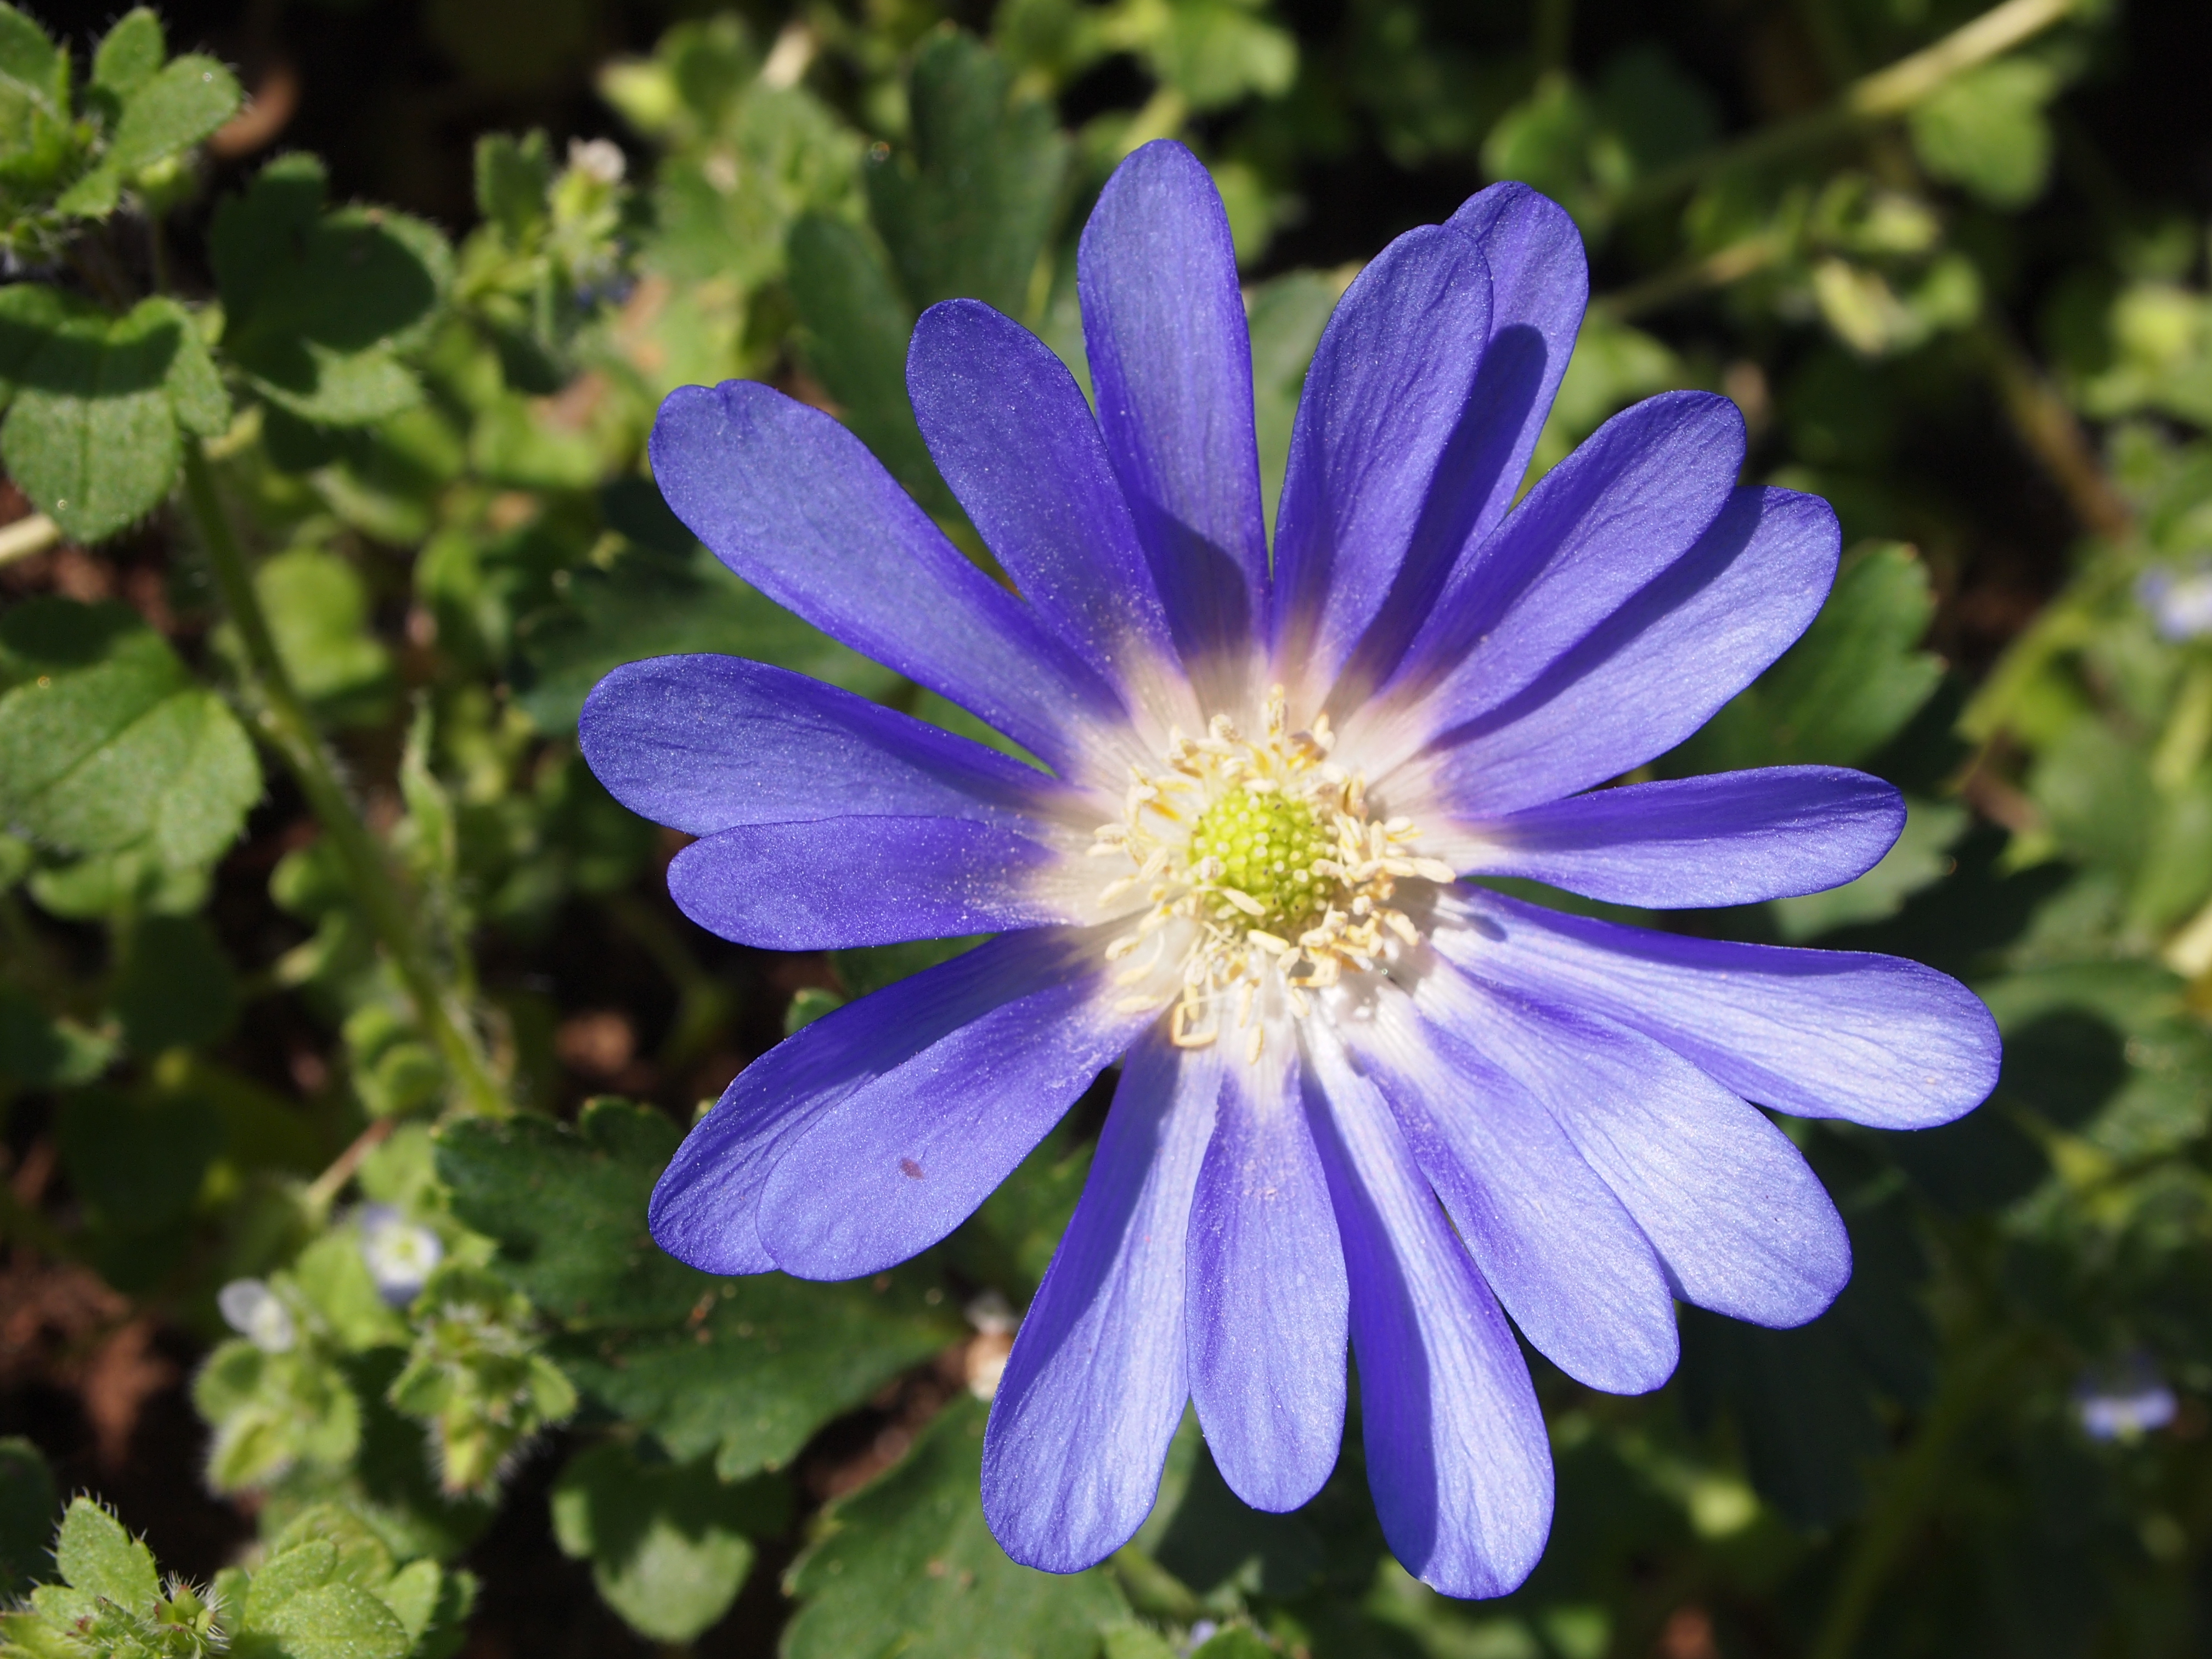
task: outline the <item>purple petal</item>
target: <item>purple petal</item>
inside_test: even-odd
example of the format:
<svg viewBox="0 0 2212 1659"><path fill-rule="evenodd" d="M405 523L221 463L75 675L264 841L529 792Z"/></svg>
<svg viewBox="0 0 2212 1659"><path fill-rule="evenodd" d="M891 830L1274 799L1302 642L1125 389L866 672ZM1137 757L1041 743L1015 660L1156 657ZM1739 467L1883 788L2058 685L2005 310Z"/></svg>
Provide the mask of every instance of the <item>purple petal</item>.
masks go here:
<svg viewBox="0 0 2212 1659"><path fill-rule="evenodd" d="M1192 731L1204 725L1182 676L1166 617L1097 423L1074 379L1054 352L1019 325L973 299L933 306L915 328L907 374L916 416L939 468L982 538L1040 617L1122 693L1132 708L1151 708L1163 728L1170 720Z"/></svg>
<svg viewBox="0 0 2212 1659"><path fill-rule="evenodd" d="M1477 818L1552 801L1615 778L1680 744L1762 672L1809 625L1832 585L1841 538L1833 511L1818 498L1779 489L1735 489L1720 516L1686 555L1637 593L1522 690L1437 741L1438 746L1392 778L1393 799L1430 793L1457 815Z"/></svg>
<svg viewBox="0 0 2212 1659"><path fill-rule="evenodd" d="M977 1023L997 1018L993 1030L1068 975L1070 964L1091 954L1091 936L1066 930L1007 933L946 963L884 988L805 1027L740 1073L710 1113L692 1129L654 1188L648 1215L654 1238L672 1255L703 1271L720 1273L766 1273L777 1266L756 1229L760 1199L781 1158L834 1108L936 1051Z"/></svg>
<svg viewBox="0 0 2212 1659"><path fill-rule="evenodd" d="M1849 882L1874 866L1896 841L1906 817L1903 799L1893 787L1868 775L1838 768L1796 765L1607 788L1483 823L1456 823L1424 848L1468 872L1524 876L1605 901L1659 908L1741 904L1819 891Z"/></svg>
<svg viewBox="0 0 2212 1659"><path fill-rule="evenodd" d="M1636 1031L1594 1015L1488 988L1472 981L1483 1051L1534 1091L1645 1234L1684 1301L1776 1328L1802 1324L1823 1312L1850 1278L1850 1242L1833 1205L1796 1148L1765 1116L1668 1048Z"/></svg>
<svg viewBox="0 0 2212 1659"><path fill-rule="evenodd" d="M1442 458L1410 552L1386 600L1355 649L1330 700L1340 714L1357 707L1374 687L1388 680L1434 605L1452 569L1471 558L1510 506L1573 350L1588 294L1587 264L1579 233L1565 210L1523 185L1501 182L1470 198L1448 223L1475 241L1489 270L1491 296L1488 336L1473 386Z"/></svg>
<svg viewBox="0 0 2212 1659"><path fill-rule="evenodd" d="M739 826L694 843L679 853L668 871L670 893L686 916L711 932L739 943L781 951L848 948L1093 920L1095 908L1082 905L1082 888L1069 879L1066 854L1000 824L945 817L838 817L809 822Z"/></svg>
<svg viewBox="0 0 2212 1659"><path fill-rule="evenodd" d="M1042 628L1035 616L960 554L854 435L830 416L761 384L733 380L714 388L681 387L663 402L649 444L654 476L672 510L725 563L770 598L848 645L960 704L1067 775L1087 765L1119 772L1108 756L1126 728L1126 714L1113 690Z"/></svg>
<svg viewBox="0 0 2212 1659"><path fill-rule="evenodd" d="M1472 548L1503 518L1512 501L1571 356L1588 299L1588 266L1581 235L1570 216L1557 204L1522 184L1507 181L1488 187L1467 201L1447 222L1477 242L1490 271L1492 288L1491 337L1471 403L1486 437L1484 459L1469 467L1470 484L1483 489L1468 543Z"/></svg>
<svg viewBox="0 0 2212 1659"><path fill-rule="evenodd" d="M1378 1001L1373 1019L1346 1029L1361 1066L1387 1100L1423 1173L1437 1191L1481 1273L1531 1343L1576 1380L1611 1393L1638 1394L1659 1387L1674 1370L1679 1352L1673 1298L1665 1277L1642 1232L1526 1083L1477 1049L1480 1008L1453 993L1465 984L1457 975L1438 972L1424 978L1413 998L1387 992Z"/></svg>
<svg viewBox="0 0 2212 1659"><path fill-rule="evenodd" d="M1743 418L1729 400L1699 392L1656 396L1616 416L1546 476L1454 575L1389 685L1358 723L1380 726L1376 738L1393 760L1482 714L1525 688L1698 542L1729 500L1744 454Z"/></svg>
<svg viewBox="0 0 2212 1659"><path fill-rule="evenodd" d="M1387 1542L1406 1568L1443 1593L1464 1598L1503 1595L1523 1582L1541 1553L1552 1520L1553 1486L1547 1434L1524 1361L1491 1291L1447 1225L1386 1107L1322 1037L1312 1046L1325 1104L1315 1115L1352 1284L1352 1317L1370 1483Z"/></svg>
<svg viewBox="0 0 2212 1659"><path fill-rule="evenodd" d="M1229 707L1257 624L1268 579L1254 420L1250 344L1225 213L1206 169L1180 143L1156 140L1133 153L1109 179L1079 241L1079 293L1100 427L1182 651L1210 707Z"/></svg>
<svg viewBox="0 0 2212 1659"><path fill-rule="evenodd" d="M1421 587L1422 570L1402 570L1427 507L1439 466L1468 404L1490 333L1489 278L1480 255L1470 240L1445 227L1424 227L1400 237L1358 275L1332 314L1305 380L1294 427L1277 528L1271 641L1275 676L1304 690L1293 706L1317 705L1398 580ZM1425 537L1434 574L1431 599L1457 545L1445 547Z"/></svg>
<svg viewBox="0 0 2212 1659"><path fill-rule="evenodd" d="M1284 1512L1308 1501L1327 1480L1340 1451L1346 1402L1346 1282L1327 1186L1301 1099L1293 1036L1279 1030L1261 1058L1249 1064L1236 1054L1225 1066L1220 1100L1190 1219L1187 1278L1190 1311L1189 1366L1193 1399L1212 1455L1229 1487L1255 1509Z"/></svg>
<svg viewBox="0 0 2212 1659"><path fill-rule="evenodd" d="M868 1079L823 1110L782 1156L761 1192L757 1223L760 1238L778 1267L801 1279L845 1279L882 1271L933 1244L966 1218L1038 1143L1104 1066L1118 1057L1153 1015L1115 1013L1101 976L1098 933L1054 929L1050 934L1002 935L1001 939L1044 938L1060 944L1060 961L1038 963L1029 993L991 1009L891 1069Z"/></svg>
<svg viewBox="0 0 2212 1659"><path fill-rule="evenodd" d="M1020 827L1048 804L1073 811L1067 787L984 746L799 674L729 656L690 655L656 658L617 667L593 688L580 720L580 741L592 771L619 802L648 819L701 836L749 823L789 822L845 815L957 817Z"/></svg>
<svg viewBox="0 0 2212 1659"><path fill-rule="evenodd" d="M1474 974L1544 1000L1587 1008L1655 1037L1739 1095L1795 1115L1842 1118L1884 1128L1918 1128L1951 1121L1979 1103L1996 1085L2001 1048L1994 1022L1978 999L1956 981L1914 962L1873 954L1747 945L1662 933L1568 915L1476 890L1461 889L1441 902L1432 940L1439 952Z"/></svg>
<svg viewBox="0 0 2212 1659"><path fill-rule="evenodd" d="M1187 1399L1184 1244L1193 1194L1220 1088L1220 1049L1176 1050L1156 1030L1131 1050L1079 1203L1020 1328L994 1398L984 1447L982 1502L994 1534L1014 1560L1049 1571L1075 1572L1105 1558L1133 1535L1153 1506L1165 1455Z"/></svg>

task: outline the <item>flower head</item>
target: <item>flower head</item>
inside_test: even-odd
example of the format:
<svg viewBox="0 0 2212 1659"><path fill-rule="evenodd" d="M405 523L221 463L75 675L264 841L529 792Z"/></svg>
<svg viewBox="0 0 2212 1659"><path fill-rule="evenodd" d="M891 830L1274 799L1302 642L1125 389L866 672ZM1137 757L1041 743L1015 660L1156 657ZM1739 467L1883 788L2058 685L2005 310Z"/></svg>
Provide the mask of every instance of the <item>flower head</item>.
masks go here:
<svg viewBox="0 0 2212 1659"><path fill-rule="evenodd" d="M296 1340L296 1328L292 1314L276 1293L264 1281L255 1277L227 1281L217 1292L217 1307L225 1322L264 1352L279 1353L291 1350Z"/></svg>
<svg viewBox="0 0 2212 1659"><path fill-rule="evenodd" d="M2179 1409L2177 1397L2148 1356L2136 1354L2115 1368L2085 1375L2074 1392L2074 1407L2086 1434L2100 1441L2133 1441L2173 1421Z"/></svg>
<svg viewBox="0 0 2212 1659"><path fill-rule="evenodd" d="M434 1231L408 1220L396 1207L379 1203L364 1206L358 1218L361 1255L381 1297L390 1305L404 1308L413 1302L444 1256L443 1244Z"/></svg>
<svg viewBox="0 0 2212 1659"><path fill-rule="evenodd" d="M2187 569L2154 568L2143 574L2137 585L2137 597L2150 616L2159 635L2174 643L2212 635L2212 562L2204 562Z"/></svg>
<svg viewBox="0 0 2212 1659"><path fill-rule="evenodd" d="M1553 1499L1546 1428L1508 1319L1571 1376L1616 1392L1656 1388L1675 1364L1674 1298L1778 1327L1820 1313L1849 1277L1848 1236L1805 1160L1755 1106L1898 1127L1949 1121L1993 1085L1995 1028L1962 986L1908 961L1714 942L1584 921L1461 884L1462 875L1517 875L1641 907L1729 905L1821 890L1869 869L1904 822L1896 792L1864 775L1814 766L1601 787L1678 744L1803 631L1832 580L1838 532L1824 502L1738 483L1744 429L1724 398L1669 393L1619 415L1514 503L1580 322L1588 286L1580 238L1559 207L1522 185L1497 185L1383 252L1338 305L1306 379L1271 550L1260 497L1248 336L1224 216L1204 167L1167 143L1138 150L1108 184L1081 241L1079 287L1096 410L1049 349L973 301L934 307L914 332L908 388L937 465L1019 595L979 572L830 417L745 381L673 393L653 436L654 473L675 512L745 580L825 630L971 711L1042 761L1046 772L795 674L722 657L660 658L610 674L584 712L585 753L617 799L697 838L671 866L672 892L702 926L751 945L805 950L994 932L988 943L812 1023L738 1076L661 1178L651 1223L666 1249L710 1272L869 1274L927 1247L965 1219L1109 1064L1122 1070L1083 1196L994 1389L982 1479L990 1524L1015 1559L1061 1571L1103 1559L1143 1522L1187 1400L1229 1485L1255 1507L1286 1510L1313 1497L1336 1460L1354 1354L1372 1491L1392 1548L1423 1579L1461 1596L1510 1590L1541 1553Z"/></svg>

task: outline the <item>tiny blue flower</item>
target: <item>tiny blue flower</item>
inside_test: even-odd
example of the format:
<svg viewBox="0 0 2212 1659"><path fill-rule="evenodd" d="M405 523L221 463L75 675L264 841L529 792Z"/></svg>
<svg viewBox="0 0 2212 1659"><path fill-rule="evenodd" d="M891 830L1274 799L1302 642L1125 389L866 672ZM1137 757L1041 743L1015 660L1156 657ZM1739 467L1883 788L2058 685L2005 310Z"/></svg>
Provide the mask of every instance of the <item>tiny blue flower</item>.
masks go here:
<svg viewBox="0 0 2212 1659"><path fill-rule="evenodd" d="M265 1282L257 1278L244 1278L226 1282L217 1292L217 1308L227 1324L264 1352L281 1353L290 1350L296 1342L296 1328L289 1310Z"/></svg>
<svg viewBox="0 0 2212 1659"><path fill-rule="evenodd" d="M933 307L914 331L908 384L933 459L1020 596L967 561L842 426L758 383L678 390L652 436L653 472L674 511L744 579L820 628L972 712L1042 760L1048 772L789 672L718 656L665 657L616 670L592 693L580 738L596 774L633 810L693 836L668 878L686 914L732 940L794 951L994 933L990 942L811 1023L738 1076L662 1176L650 1215L663 1247L706 1271L871 1275L929 1246L965 1219L1111 1063L1122 1068L1084 1194L994 1389L981 1479L989 1524L1015 1560L1064 1572L1103 1559L1146 1518L1187 1401L1229 1486L1256 1508L1287 1511L1315 1496L1337 1459L1353 1355L1372 1493L1392 1549L1419 1577L1461 1597L1510 1591L1540 1555L1553 1504L1547 1430L1511 1326L1574 1378L1618 1393L1656 1389L1676 1364L1675 1299L1778 1328L1814 1318L1850 1275L1846 1230L1805 1159L1758 1107L1898 1128L1949 1121L1993 1086L1999 1047L1988 1012L1956 981L1911 962L1653 933L1522 903L1457 878L1522 876L1626 906L1732 906L1829 888L1871 867L1905 822L1897 792L1860 773L1808 765L1604 787L1683 741L1802 633L1832 582L1839 532L1825 502L1739 482L1744 424L1723 398L1673 392L1618 415L1514 503L1584 312L1586 259L1568 216L1527 187L1501 184L1394 243L1351 284L1316 350L1297 416L1272 551L1260 494L1249 337L1222 204L1195 157L1158 142L1121 166L1082 235L1078 284L1097 414L1054 352L1006 318L969 300Z"/></svg>
<svg viewBox="0 0 2212 1659"><path fill-rule="evenodd" d="M362 1207L358 1220L361 1255L382 1298L392 1306L404 1307L412 1303L443 1257L443 1244L433 1230L409 1221L395 1206L371 1203Z"/></svg>
<svg viewBox="0 0 2212 1659"><path fill-rule="evenodd" d="M2154 568L2143 574L2137 585L2137 597L2152 618L2158 634L2175 643L2212 635L2212 561L2182 570Z"/></svg>
<svg viewBox="0 0 2212 1659"><path fill-rule="evenodd" d="M2172 1422L2178 1410L2178 1399L2148 1358L2137 1355L2110 1374L2087 1376L2076 1388L2074 1402L2077 1417L2089 1437L2100 1441L2131 1441Z"/></svg>

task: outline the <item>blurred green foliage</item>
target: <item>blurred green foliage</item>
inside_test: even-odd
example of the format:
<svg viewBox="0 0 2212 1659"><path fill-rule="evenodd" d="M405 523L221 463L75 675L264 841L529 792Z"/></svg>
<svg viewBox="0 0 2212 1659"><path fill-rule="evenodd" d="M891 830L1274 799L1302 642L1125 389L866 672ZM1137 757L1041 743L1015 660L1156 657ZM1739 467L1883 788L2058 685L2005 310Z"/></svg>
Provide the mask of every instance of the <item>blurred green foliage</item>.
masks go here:
<svg viewBox="0 0 2212 1659"><path fill-rule="evenodd" d="M27 515L0 528L0 1094L14 1181L0 1200L16 1261L73 1264L194 1340L208 1485L247 1500L261 1542L205 1587L164 1578L122 1522L63 1492L34 1446L0 1441L0 1653L428 1656L456 1651L501 1511L527 1505L542 1550L516 1595L594 1595L642 1641L739 1653L1598 1659L1599 1655L2186 1655L2212 1632L2212 311L2205 204L2171 173L2139 182L2100 148L2114 101L2142 96L2149 3L1783 0L1593 21L1565 3L822 0L653 21L649 49L607 56L618 8L428 1L410 36L495 103L592 74L599 139L491 131L474 149L472 228L348 198L312 153L240 159L239 77L138 9L76 41L0 3L0 459ZM654 405L674 386L753 375L832 409L974 553L905 400L907 333L935 301L974 295L1034 327L1085 380L1072 252L1089 202L1121 155L1161 135L1191 143L1215 173L1248 276L1262 470L1273 503L1307 360L1358 259L1493 177L1525 179L1571 209L1593 252L1596 300L1536 456L1540 470L1634 398L1692 385L1735 396L1754 434L1750 473L1833 500L1850 545L1833 598L1805 640L1652 775L1806 762L1865 766L1905 791L1910 823L1888 858L1848 888L1746 909L1637 921L1729 937L1903 952L1969 978L2008 1035L1998 1096L1962 1123L1912 1136L1792 1125L1850 1223L1857 1272L1828 1316L1787 1334L1686 1315L1681 1376L1650 1398L1595 1395L1537 1363L1559 1468L1559 1521L1536 1577L1498 1604L1447 1603L1388 1558L1352 1435L1329 1487L1295 1516L1245 1510L1186 1425L1147 1528L1108 1565L1060 1580L1006 1562L978 1506L981 1405L1087 1170L1094 1098L946 1243L891 1274L845 1286L698 1274L652 1247L643 1206L695 1103L778 1036L968 942L774 962L705 940L665 903L663 840L609 799L574 752L576 711L607 668L668 651L723 651L781 664L978 735L974 720L775 608L712 559L660 505L641 462Z"/></svg>

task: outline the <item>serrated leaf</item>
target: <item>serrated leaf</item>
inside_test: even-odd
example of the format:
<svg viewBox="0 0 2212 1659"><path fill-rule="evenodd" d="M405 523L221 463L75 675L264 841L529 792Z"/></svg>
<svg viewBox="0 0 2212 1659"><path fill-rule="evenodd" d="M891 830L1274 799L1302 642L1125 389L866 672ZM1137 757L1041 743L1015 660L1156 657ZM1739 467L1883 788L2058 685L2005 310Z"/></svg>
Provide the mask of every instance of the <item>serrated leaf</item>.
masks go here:
<svg viewBox="0 0 2212 1659"><path fill-rule="evenodd" d="M62 851L103 855L142 848L170 870L189 870L215 859L234 841L261 787L258 767L245 731L222 701L193 682L168 645L126 606L43 598L19 605L0 619L0 682L12 685L0 698L0 822Z"/></svg>
<svg viewBox="0 0 2212 1659"><path fill-rule="evenodd" d="M369 1592L346 1583L325 1583L285 1600L266 1620L252 1620L250 1631L279 1637L288 1659L404 1659L415 1644L392 1608Z"/></svg>
<svg viewBox="0 0 2212 1659"><path fill-rule="evenodd" d="M437 1155L439 1174L451 1189L453 1212L465 1224L499 1243L499 1270L549 1315L574 1324L646 1327L681 1319L713 1281L660 1252L646 1227L646 1207L653 1183L676 1149L681 1133L663 1113L617 1099L592 1102L574 1129L539 1119L463 1120L440 1132Z"/></svg>
<svg viewBox="0 0 2212 1659"><path fill-rule="evenodd" d="M51 114L67 116L70 74L69 58L35 21L11 4L0 3L0 77L13 82L39 100Z"/></svg>
<svg viewBox="0 0 2212 1659"><path fill-rule="evenodd" d="M17 372L17 393L0 434L0 459L27 495L77 539L97 540L142 518L166 496L177 472L180 446L168 382L175 371L194 420L204 419L210 403L204 371L190 364L175 368L180 354L205 353L185 313L173 301L145 300L121 319L76 309L63 319Z"/></svg>
<svg viewBox="0 0 2212 1659"><path fill-rule="evenodd" d="M786 1632L782 1652L790 1659L966 1659L981 1650L1010 1659L1091 1659L1099 1646L1101 1627L1127 1617L1127 1607L1110 1577L1098 1568L1061 1577L1017 1565L1001 1552L983 1519L979 1487L985 1407L964 1396L945 1410L919 1438L903 1461L868 1486L829 1508L826 1536L793 1565L786 1586L803 1604Z"/></svg>
<svg viewBox="0 0 2212 1659"><path fill-rule="evenodd" d="M872 162L865 175L873 221L889 250L907 301L917 310L949 297L972 296L1013 317L1027 312L1030 280L1050 230L1067 163L1068 146L1049 104L1013 94L1010 73L996 54L972 36L951 29L933 36L915 58L908 93L914 135L912 149Z"/></svg>
<svg viewBox="0 0 2212 1659"><path fill-rule="evenodd" d="M575 1332L548 1348L575 1382L617 1413L652 1431L679 1461L714 1455L718 1474L730 1480L786 1462L821 1424L860 1403L890 1376L943 1347L958 1328L902 1281L836 1285L805 1284L774 1274L727 1280L697 1273L659 1251L645 1225L648 1194L680 1136L661 1114L623 1101L594 1102L575 1130L536 1120L462 1121L441 1130L437 1162L458 1218L500 1243L495 1268Z"/></svg>
<svg viewBox="0 0 2212 1659"><path fill-rule="evenodd" d="M303 420L333 425L365 425L411 405L420 396L419 383L395 355L422 343L438 313L451 273L451 252L442 236L425 222L387 210L325 209L326 174L313 156L294 155L270 163L241 195L227 197L216 208L208 246L226 313L225 350L264 395Z"/></svg>
<svg viewBox="0 0 2212 1659"><path fill-rule="evenodd" d="M880 696L893 688L897 677L817 630L750 587L700 547L678 556L634 546L619 554L607 570L588 566L568 573L559 605L532 614L517 631L516 700L542 731L570 731L591 688L614 666L646 657L690 652L715 652L772 663L866 696Z"/></svg>
<svg viewBox="0 0 2212 1659"><path fill-rule="evenodd" d="M1939 685L1943 671L1940 659L1917 648L1934 612L1935 602L1923 563L1903 544L1883 543L1846 561L1826 605L1802 638L1771 669L1662 763L1671 775L1793 763L1853 764L1863 761L1903 728Z"/></svg>
<svg viewBox="0 0 2212 1659"><path fill-rule="evenodd" d="M479 213L497 225L511 244L520 245L548 221L547 194L555 174L548 139L544 131L534 131L519 141L508 134L489 134L478 139L474 156L475 197Z"/></svg>
<svg viewBox="0 0 2212 1659"><path fill-rule="evenodd" d="M213 58L188 53L170 62L126 98L105 162L128 175L200 142L235 113L243 97L238 82L228 69Z"/></svg>
<svg viewBox="0 0 2212 1659"><path fill-rule="evenodd" d="M761 1480L734 1486L721 1482L704 1466L641 1462L623 1443L605 1443L579 1453L564 1469L551 1494L555 1534L564 1553L591 1560L600 1595L635 1630L657 1641L687 1644L723 1618L750 1571L756 1552L751 1539L780 1534L789 1522L788 1492L779 1480Z"/></svg>
<svg viewBox="0 0 2212 1659"><path fill-rule="evenodd" d="M75 1590L102 1598L134 1613L149 1609L159 1595L159 1580L152 1553L132 1536L115 1516L90 1498L75 1498L66 1511L55 1547L56 1566L64 1581Z"/></svg>
<svg viewBox="0 0 2212 1659"><path fill-rule="evenodd" d="M25 1592L50 1566L48 1547L52 1532L57 1498L51 1471L40 1450L27 1439L12 1437L0 1440L0 1597L11 1600Z"/></svg>
<svg viewBox="0 0 2212 1659"><path fill-rule="evenodd" d="M229 426L233 414L230 397L201 333L189 313L172 301L156 301L147 303L164 307L178 326L177 348L163 381L177 423L186 431L208 438L222 434Z"/></svg>
<svg viewBox="0 0 2212 1659"><path fill-rule="evenodd" d="M122 15L110 28L94 52L91 84L119 98L126 97L153 77L161 68L167 56L166 37L156 13L143 5Z"/></svg>

